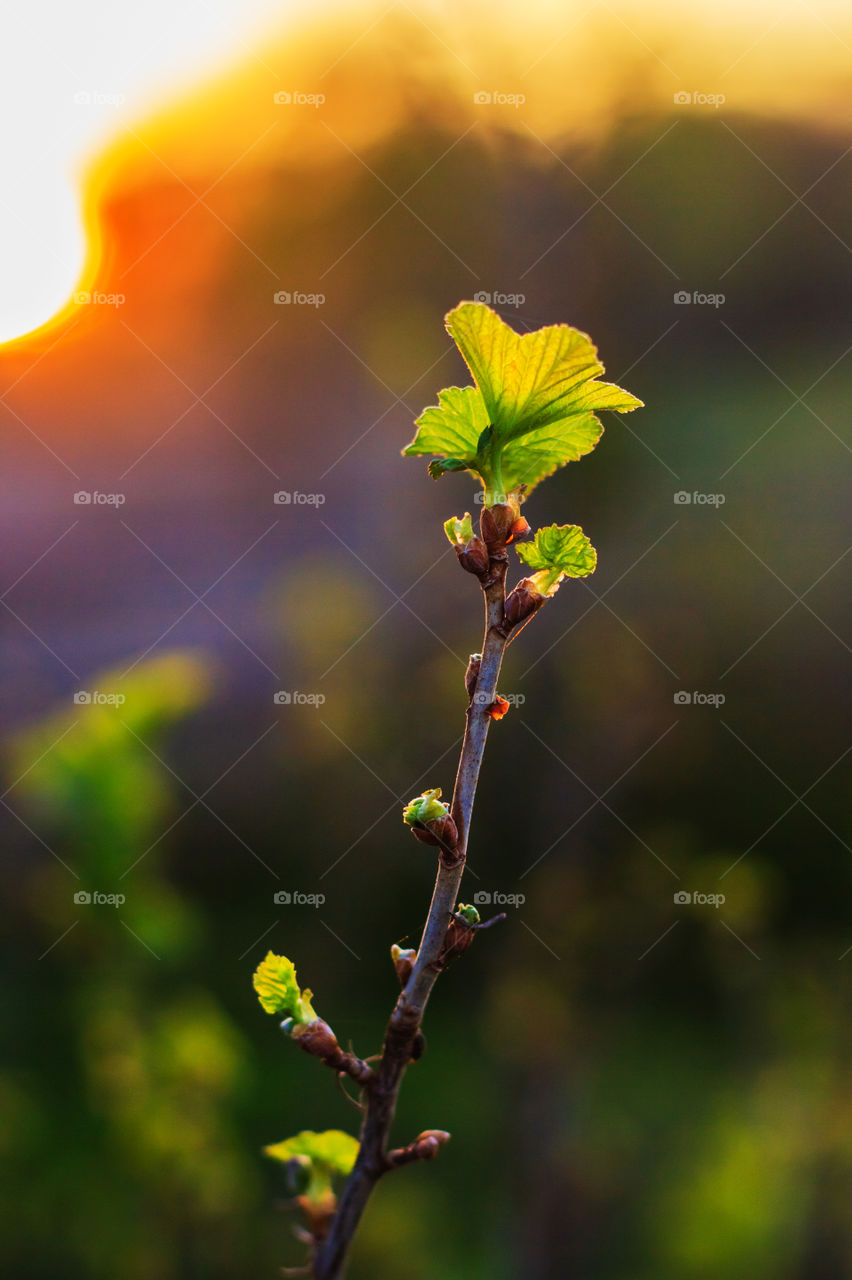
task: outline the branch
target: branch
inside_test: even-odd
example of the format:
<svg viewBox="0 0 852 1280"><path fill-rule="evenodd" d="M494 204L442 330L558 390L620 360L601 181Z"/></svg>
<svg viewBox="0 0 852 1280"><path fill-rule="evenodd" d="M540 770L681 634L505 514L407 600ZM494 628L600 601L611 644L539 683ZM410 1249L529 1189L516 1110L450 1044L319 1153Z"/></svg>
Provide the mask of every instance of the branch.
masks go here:
<svg viewBox="0 0 852 1280"><path fill-rule="evenodd" d="M396 1106L397 1097L429 996L442 966L440 959L465 867L469 830L475 794L491 717L488 711L495 698L501 664L509 633L504 610L508 557L504 547L491 549L490 571L481 578L485 601L485 630L480 667L469 708L450 812L459 834L452 858L441 856L429 911L413 969L393 1011L387 1027L381 1060L366 1088L366 1108L358 1157L339 1198L338 1207L327 1235L318 1248L314 1261L314 1280L342 1280L348 1249L370 1195L384 1172L403 1161L400 1152L387 1153L387 1141Z"/></svg>

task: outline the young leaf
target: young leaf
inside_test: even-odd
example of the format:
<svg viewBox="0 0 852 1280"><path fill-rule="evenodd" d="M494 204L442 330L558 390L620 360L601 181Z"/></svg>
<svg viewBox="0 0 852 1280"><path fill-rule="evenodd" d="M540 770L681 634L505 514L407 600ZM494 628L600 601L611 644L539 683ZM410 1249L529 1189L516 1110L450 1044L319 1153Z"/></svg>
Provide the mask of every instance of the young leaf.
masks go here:
<svg viewBox="0 0 852 1280"><path fill-rule="evenodd" d="M270 951L258 967L253 977L253 985L264 1011L271 1014L284 1014L298 1023L313 1021L317 1016L311 1005L312 992L308 989L299 990L294 963L285 957L275 955Z"/></svg>
<svg viewBox="0 0 852 1280"><path fill-rule="evenodd" d="M353 1167L358 1150L358 1140L346 1133L337 1129L319 1133L312 1131L303 1131L288 1140L265 1147L263 1152L273 1158L284 1161L297 1156L305 1156L314 1163L322 1166L330 1173L346 1176Z"/></svg>
<svg viewBox="0 0 852 1280"><path fill-rule="evenodd" d="M533 542L519 544L516 548L519 557L532 569L538 571L532 580L536 589L543 595L552 594L563 576L576 578L590 575L596 569L597 553L579 526L573 525L553 525L538 530Z"/></svg>
<svg viewBox="0 0 852 1280"><path fill-rule="evenodd" d="M462 547L474 537L474 533L469 512L465 512L464 517L452 517L445 522L443 527L447 537L453 547Z"/></svg>
<svg viewBox="0 0 852 1280"><path fill-rule="evenodd" d="M603 430L593 411L601 408L625 413L643 403L617 386L596 380L604 369L588 336L566 325L551 326L520 336L483 303L465 302L449 312L444 321L474 377L475 387L451 388L439 393L439 405L427 407L417 420L418 431L413 441L403 451L404 455L433 454L439 458L429 466L435 479L446 470L468 469L481 476L489 500L498 500L524 484L527 493L541 480L566 463L578 459L595 446Z"/></svg>
<svg viewBox="0 0 852 1280"><path fill-rule="evenodd" d="M441 787L426 791L410 801L403 809L403 820L408 826L423 825L431 821L439 821L449 815L449 805L439 799L442 793Z"/></svg>
<svg viewBox="0 0 852 1280"><path fill-rule="evenodd" d="M331 1191L331 1179L333 1175L347 1176L352 1170L358 1151L358 1141L350 1135L338 1130L331 1130L320 1133L304 1131L285 1141L267 1146L263 1150L267 1156L285 1163L295 1159L309 1162L310 1178L305 1194L310 1201L319 1202Z"/></svg>

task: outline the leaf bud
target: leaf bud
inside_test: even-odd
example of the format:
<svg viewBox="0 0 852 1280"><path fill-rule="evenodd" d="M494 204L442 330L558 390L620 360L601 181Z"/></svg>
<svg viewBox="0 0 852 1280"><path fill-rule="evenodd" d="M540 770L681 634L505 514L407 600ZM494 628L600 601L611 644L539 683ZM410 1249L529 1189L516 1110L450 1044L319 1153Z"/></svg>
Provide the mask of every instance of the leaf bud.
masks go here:
<svg viewBox="0 0 852 1280"><path fill-rule="evenodd" d="M526 578L521 580L505 599L505 616L508 623L513 627L524 621L539 609L544 602L545 598L537 589L535 583L532 578Z"/></svg>
<svg viewBox="0 0 852 1280"><path fill-rule="evenodd" d="M489 568L489 554L485 543L479 536L474 536L469 542L462 547L456 547L456 553L460 564L463 569L480 577L487 573Z"/></svg>
<svg viewBox="0 0 852 1280"><path fill-rule="evenodd" d="M515 502L503 502L484 507L480 516L480 531L483 539L490 550L503 547L510 538L512 527L519 518L519 508Z"/></svg>
<svg viewBox="0 0 852 1280"><path fill-rule="evenodd" d="M526 539L531 531L530 526L526 518L519 516L512 525L507 538L507 543L520 541Z"/></svg>
<svg viewBox="0 0 852 1280"><path fill-rule="evenodd" d="M474 695L481 666L482 657L481 653L470 654L469 661L465 676L465 686L469 697L472 701Z"/></svg>
<svg viewBox="0 0 852 1280"><path fill-rule="evenodd" d="M403 820L410 826L415 837L423 843L442 847L447 846L454 847L458 839L458 833L456 825L450 814L449 805L440 801L441 789L435 788L424 793L410 802L403 810Z"/></svg>
<svg viewBox="0 0 852 1280"><path fill-rule="evenodd" d="M299 1025L292 1032L292 1039L306 1052L321 1059L329 1065L336 1065L343 1054L336 1037L329 1025L322 1018Z"/></svg>
<svg viewBox="0 0 852 1280"><path fill-rule="evenodd" d="M391 957L401 986L405 987L410 977L416 957L416 949L412 948L404 949L397 944L393 944L391 948Z"/></svg>

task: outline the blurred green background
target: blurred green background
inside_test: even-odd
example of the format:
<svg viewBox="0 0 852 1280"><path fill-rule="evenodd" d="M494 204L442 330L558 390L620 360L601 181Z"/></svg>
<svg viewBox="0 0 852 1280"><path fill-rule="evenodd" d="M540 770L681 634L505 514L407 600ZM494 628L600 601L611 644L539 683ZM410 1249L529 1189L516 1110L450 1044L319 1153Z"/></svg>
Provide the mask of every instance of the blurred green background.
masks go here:
<svg viewBox="0 0 852 1280"><path fill-rule="evenodd" d="M593 142L555 131L547 148L514 120L465 133L465 113L404 22L406 56L379 69L402 103L380 138L353 156L288 156L227 184L237 226L285 287L325 293L322 308L274 307L271 282L230 238L205 244L207 274L164 286L170 261L154 251L121 317L93 321L27 379L27 420L75 466L75 484L22 433L6 446L9 494L29 485L30 509L9 505L3 565L8 594L4 824L7 859L5 950L2 1271L18 1280L206 1280L269 1275L302 1259L280 1172L259 1150L303 1128L357 1128L358 1116L326 1072L287 1043L253 996L250 974L269 947L290 956L343 1043L375 1053L396 992L390 944L415 945L431 891L433 858L402 829L400 804L427 785L451 789L464 712L463 664L482 639L478 587L458 570L440 523L472 505L469 477L429 481L422 461L400 459L415 413L466 374L441 325L446 310L479 290L524 298L496 308L520 331L563 320L592 333L611 376L647 404L624 420L609 414L598 450L541 486L524 509L532 523L579 522L600 552L596 576L566 585L509 651L501 687L520 702L492 731L473 828L466 900L483 893L525 896L439 983L427 1018L428 1053L407 1075L394 1135L403 1144L429 1126L454 1134L438 1161L388 1177L371 1203L353 1256L352 1279L628 1280L838 1280L852 1273L850 1064L849 543L849 159L839 126L623 102ZM138 466L134 461L179 412L138 334L200 391L274 322L211 398L231 434L198 409ZM125 189L104 202L114 275L137 253L125 230L147 193ZM71 487L126 492L120 511L72 508ZM348 58L348 93L377 75L369 43ZM274 902L279 890L326 895L321 908ZM74 703L78 689L123 694L122 706ZM126 896L120 906L75 903L79 890ZM322 503L273 504L273 491L322 495ZM274 702L277 690L323 695L323 704ZM678 291L725 295L721 305L673 300ZM37 567L32 564L74 517L77 527ZM725 895L721 905L676 901L677 893ZM412 195L369 226L432 164Z"/></svg>

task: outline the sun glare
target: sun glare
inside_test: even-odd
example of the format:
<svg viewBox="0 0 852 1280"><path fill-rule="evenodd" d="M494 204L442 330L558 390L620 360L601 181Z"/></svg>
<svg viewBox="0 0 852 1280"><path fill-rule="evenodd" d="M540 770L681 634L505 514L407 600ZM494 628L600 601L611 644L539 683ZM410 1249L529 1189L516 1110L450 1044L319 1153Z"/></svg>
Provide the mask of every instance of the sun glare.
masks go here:
<svg viewBox="0 0 852 1280"><path fill-rule="evenodd" d="M3 17L4 38L0 47L0 109L4 123L3 162L0 171L0 344L11 341L44 326L85 293L96 263L96 249L84 213L84 170L97 149L169 96L181 92L234 60L258 56L259 36L294 11L295 3L279 0L208 0L195 4L176 4L171 0L125 0L117 5L107 0L33 0L27 5L8 6Z"/></svg>

